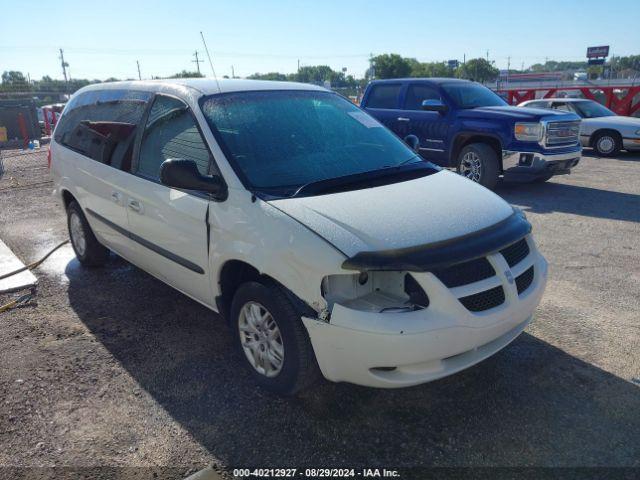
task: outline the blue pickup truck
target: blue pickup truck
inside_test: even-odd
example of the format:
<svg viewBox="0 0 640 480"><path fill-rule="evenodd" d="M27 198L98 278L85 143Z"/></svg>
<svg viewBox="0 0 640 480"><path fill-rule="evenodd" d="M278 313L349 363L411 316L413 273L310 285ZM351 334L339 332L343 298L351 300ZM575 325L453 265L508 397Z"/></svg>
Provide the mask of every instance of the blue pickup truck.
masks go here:
<svg viewBox="0 0 640 480"><path fill-rule="evenodd" d="M579 137L580 117L571 113L528 108L511 107L494 92L476 82L447 78L375 80L368 85L361 103L361 107L414 147L425 158L443 167L456 168L459 173L489 188L493 188L501 176L510 181L546 181L554 175L570 173L571 168L577 165L581 156Z"/></svg>

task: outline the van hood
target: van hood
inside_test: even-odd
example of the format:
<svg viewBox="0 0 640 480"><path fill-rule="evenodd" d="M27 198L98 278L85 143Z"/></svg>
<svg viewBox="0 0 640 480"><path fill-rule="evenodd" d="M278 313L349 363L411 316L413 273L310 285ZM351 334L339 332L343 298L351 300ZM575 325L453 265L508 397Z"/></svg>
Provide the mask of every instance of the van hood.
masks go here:
<svg viewBox="0 0 640 480"><path fill-rule="evenodd" d="M511 206L491 191L459 175L444 170L435 174L412 180L373 188L308 197L273 200L269 203L309 228L325 239L349 258L360 252L399 249L449 240L495 225L513 214Z"/></svg>

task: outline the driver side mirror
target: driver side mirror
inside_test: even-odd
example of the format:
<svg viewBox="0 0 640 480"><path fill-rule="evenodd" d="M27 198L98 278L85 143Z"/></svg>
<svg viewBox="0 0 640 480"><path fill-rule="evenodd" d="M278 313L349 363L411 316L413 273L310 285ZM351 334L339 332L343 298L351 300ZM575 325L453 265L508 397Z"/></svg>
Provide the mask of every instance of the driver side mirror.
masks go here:
<svg viewBox="0 0 640 480"><path fill-rule="evenodd" d="M196 164L193 160L179 159L168 159L163 162L160 167L160 179L161 183L167 186L182 189L207 192L219 199L226 199L227 189L221 177L214 175L202 175L199 171Z"/></svg>
<svg viewBox="0 0 640 480"><path fill-rule="evenodd" d="M410 134L411 135L407 135L404 139L404 142L416 153L418 153L420 147L420 143L419 139L416 135Z"/></svg>
<svg viewBox="0 0 640 480"><path fill-rule="evenodd" d="M422 102L421 107L423 111L433 111L444 114L448 111L448 107L442 101L433 99L429 99Z"/></svg>

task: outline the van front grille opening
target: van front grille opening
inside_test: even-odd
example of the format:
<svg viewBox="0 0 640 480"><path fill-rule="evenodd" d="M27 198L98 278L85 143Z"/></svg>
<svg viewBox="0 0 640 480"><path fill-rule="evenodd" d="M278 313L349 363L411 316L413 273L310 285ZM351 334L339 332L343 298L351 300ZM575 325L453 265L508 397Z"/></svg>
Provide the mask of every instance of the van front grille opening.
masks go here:
<svg viewBox="0 0 640 480"><path fill-rule="evenodd" d="M498 286L494 288L468 296L459 298L459 300L469 311L476 312L485 311L503 304L505 300L505 294L502 286Z"/></svg>
<svg viewBox="0 0 640 480"><path fill-rule="evenodd" d="M515 280L518 294L520 295L529 288L533 281L534 277L534 267L532 266L523 273L516 278Z"/></svg>
<svg viewBox="0 0 640 480"><path fill-rule="evenodd" d="M432 270L432 272L447 288L452 288L472 283L489 278L495 275L495 271L487 259L484 257L451 266Z"/></svg>

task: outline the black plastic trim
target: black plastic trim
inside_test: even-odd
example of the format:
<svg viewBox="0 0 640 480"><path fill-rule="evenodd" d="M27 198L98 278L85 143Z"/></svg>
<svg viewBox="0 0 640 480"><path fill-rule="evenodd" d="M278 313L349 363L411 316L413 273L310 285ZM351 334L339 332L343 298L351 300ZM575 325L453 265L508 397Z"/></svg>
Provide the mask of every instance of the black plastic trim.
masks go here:
<svg viewBox="0 0 640 480"><path fill-rule="evenodd" d="M98 214L90 209L86 209L86 212L99 221L121 234L127 237L143 246L176 263L196 273L201 274L205 273L204 269L190 261L183 258L137 235L123 228Z"/></svg>
<svg viewBox="0 0 640 480"><path fill-rule="evenodd" d="M515 212L506 219L494 225L463 236L429 244L406 248L389 250L360 252L349 258L342 265L343 269L365 271L363 270L427 271L476 259L485 256L489 253L497 251L515 242L531 232L531 225L521 213Z"/></svg>

